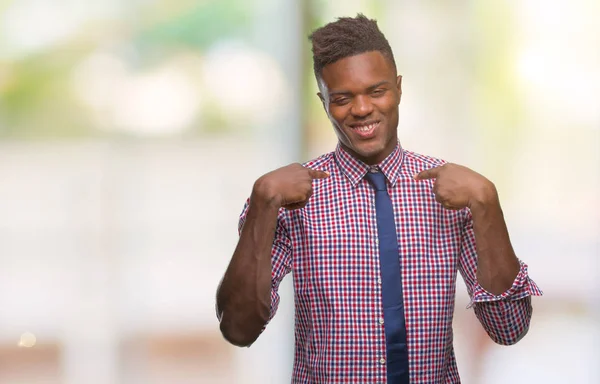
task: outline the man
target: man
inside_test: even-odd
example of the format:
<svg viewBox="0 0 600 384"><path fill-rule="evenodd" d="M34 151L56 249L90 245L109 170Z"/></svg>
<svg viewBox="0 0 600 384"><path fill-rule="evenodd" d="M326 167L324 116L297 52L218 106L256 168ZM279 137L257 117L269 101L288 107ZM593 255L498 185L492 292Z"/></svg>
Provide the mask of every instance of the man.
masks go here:
<svg viewBox="0 0 600 384"><path fill-rule="evenodd" d="M275 313L279 304L278 287L284 276L293 270L296 313L293 383L409 383L460 383L454 356L452 326L457 271L462 273L477 317L493 341L505 345L514 344L527 333L532 312L531 296L541 293L513 251L495 187L487 178L467 168L407 151L398 143L397 132L401 85L390 46L374 21L360 15L354 18L342 18L319 29L311 35L315 73L321 101L339 139L337 149L303 165L292 164L263 175L256 182L240 218L240 239L217 292L217 314L223 336L234 345L249 346L255 341Z"/></svg>

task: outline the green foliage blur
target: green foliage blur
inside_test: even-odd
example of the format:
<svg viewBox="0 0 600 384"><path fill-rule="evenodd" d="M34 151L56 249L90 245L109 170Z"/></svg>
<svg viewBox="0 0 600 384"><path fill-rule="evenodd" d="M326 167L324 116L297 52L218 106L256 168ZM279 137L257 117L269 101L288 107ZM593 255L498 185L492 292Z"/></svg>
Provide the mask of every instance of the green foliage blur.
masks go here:
<svg viewBox="0 0 600 384"><path fill-rule="evenodd" d="M213 43L226 38L244 39L251 25L250 2L239 0L210 0L206 1L170 0L162 0L154 2L115 2L116 10L109 16L91 13L86 15L76 30L60 39L33 50L22 50L18 42L12 42L7 34L0 34L0 139L38 140L95 137L123 135L122 132L100 129L103 124L111 125L110 121L98 124L103 117L94 116L73 91L73 77L78 65L94 52L103 51L120 58L126 65L131 74L142 73L178 55L188 55L200 58ZM15 1L0 8L0 20L11 18L10 7L24 6ZM199 121L194 121L187 129L191 135L202 131Z"/></svg>

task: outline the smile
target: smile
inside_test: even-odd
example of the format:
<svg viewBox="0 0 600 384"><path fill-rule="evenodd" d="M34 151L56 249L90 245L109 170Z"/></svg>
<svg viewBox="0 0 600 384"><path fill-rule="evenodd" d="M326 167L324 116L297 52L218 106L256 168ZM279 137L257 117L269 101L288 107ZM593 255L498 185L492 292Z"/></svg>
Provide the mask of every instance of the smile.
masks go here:
<svg viewBox="0 0 600 384"><path fill-rule="evenodd" d="M381 123L379 121L368 123L367 124L355 125L351 126L351 129L355 132L362 138L370 138L375 135L374 134L376 130L376 129L380 124Z"/></svg>

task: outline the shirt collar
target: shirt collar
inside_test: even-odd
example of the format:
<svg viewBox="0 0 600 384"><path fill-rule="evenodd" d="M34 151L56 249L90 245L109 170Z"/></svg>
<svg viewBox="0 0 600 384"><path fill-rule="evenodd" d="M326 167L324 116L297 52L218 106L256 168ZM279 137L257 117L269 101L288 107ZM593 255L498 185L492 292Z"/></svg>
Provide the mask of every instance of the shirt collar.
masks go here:
<svg viewBox="0 0 600 384"><path fill-rule="evenodd" d="M338 143L334 154L336 162L342 171L348 179L354 188L358 183L364 177L371 167L375 166L379 168L392 186L394 186L399 176L403 160L403 150L399 142L391 153L382 162L376 165L370 166L357 159L344 150L340 143Z"/></svg>

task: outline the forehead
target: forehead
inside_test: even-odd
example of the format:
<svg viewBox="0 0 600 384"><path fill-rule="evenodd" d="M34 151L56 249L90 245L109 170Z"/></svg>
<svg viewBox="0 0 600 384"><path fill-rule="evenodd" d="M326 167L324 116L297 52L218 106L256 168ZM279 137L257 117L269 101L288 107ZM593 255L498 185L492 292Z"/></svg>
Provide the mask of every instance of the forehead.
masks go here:
<svg viewBox="0 0 600 384"><path fill-rule="evenodd" d="M330 91L338 90L342 89L347 90L358 90L370 87L372 85L384 81L389 81L393 84L395 81L396 73L393 66L390 62L384 55L377 51L363 53L358 55L343 58L337 61L324 67L322 71L321 81L323 86Z"/></svg>

